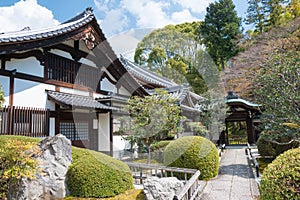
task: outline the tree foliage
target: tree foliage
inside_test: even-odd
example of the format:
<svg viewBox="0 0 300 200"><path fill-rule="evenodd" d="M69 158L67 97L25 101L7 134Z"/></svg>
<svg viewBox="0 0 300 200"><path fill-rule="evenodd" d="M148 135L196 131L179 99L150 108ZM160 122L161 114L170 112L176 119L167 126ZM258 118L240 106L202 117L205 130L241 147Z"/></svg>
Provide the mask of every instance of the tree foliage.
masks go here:
<svg viewBox="0 0 300 200"><path fill-rule="evenodd" d="M262 0L248 0L248 4L247 13L245 20L246 24L251 24L255 25L255 27L256 31L261 32L259 33L263 32L264 25L265 21L265 17L263 9L261 5Z"/></svg>
<svg viewBox="0 0 300 200"><path fill-rule="evenodd" d="M241 19L237 15L234 4L233 4L232 0L219 0L221 1L209 4L205 18L204 23L201 24L199 31L202 38L202 41L205 45L208 52L214 61L220 68L224 69L227 61L232 57L238 53L238 48L237 44L238 42L238 38L241 34Z"/></svg>
<svg viewBox="0 0 300 200"><path fill-rule="evenodd" d="M126 129L130 128L133 140L140 143L144 144L147 148L149 154L148 161L150 163L150 148L151 144L157 141L163 140L167 138L173 138L181 129L179 122L185 118L181 116L181 112L180 107L177 103L178 100L176 98L172 97L165 91L157 90L155 95L147 96L143 97L133 96L129 101L128 107L130 115L130 126Z"/></svg>
<svg viewBox="0 0 300 200"><path fill-rule="evenodd" d="M288 22L300 16L300 0L290 0L292 1L286 0L248 0L248 5L247 14L245 20L246 23L255 25L255 32L259 32L268 31L272 28L277 26L284 25Z"/></svg>
<svg viewBox="0 0 300 200"><path fill-rule="evenodd" d="M199 53L202 49L197 31L197 28L202 22L194 22L192 23L185 23L177 25L168 25L161 29L154 30L144 37L137 47L135 53L134 58L135 62L148 68L148 69L172 80L178 84L189 83L195 92L199 94L204 92L207 88L201 74L199 74L196 61L199 57Z"/></svg>
<svg viewBox="0 0 300 200"><path fill-rule="evenodd" d="M23 178L35 178L35 174L39 169L38 164L39 166L38 160L34 158L38 154L40 154L40 150L37 145L37 139L33 138L29 138L17 136L1 136L0 139L0 199L4 199L7 197L11 199L15 198L11 190L18 187L19 181Z"/></svg>
<svg viewBox="0 0 300 200"><path fill-rule="evenodd" d="M256 77L257 85L256 93L257 101L263 105L265 109L263 113L262 120L264 127L273 132L268 136L275 140L280 136L289 137L293 140L299 140L300 136L300 85L300 55L298 51L289 51L287 52L277 52L270 56L263 67L259 71Z"/></svg>
<svg viewBox="0 0 300 200"><path fill-rule="evenodd" d="M281 25L283 21L282 22L285 11L285 7L284 4L288 1L286 0L263 0L262 2L262 6L263 6L266 18L265 17L266 24L266 28L267 30L273 27Z"/></svg>

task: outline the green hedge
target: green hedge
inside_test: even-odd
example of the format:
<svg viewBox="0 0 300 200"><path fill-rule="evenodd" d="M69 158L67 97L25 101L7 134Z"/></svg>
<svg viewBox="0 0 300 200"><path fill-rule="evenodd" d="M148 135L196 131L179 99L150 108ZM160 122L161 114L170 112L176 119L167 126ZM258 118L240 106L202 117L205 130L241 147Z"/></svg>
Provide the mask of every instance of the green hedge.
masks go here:
<svg viewBox="0 0 300 200"><path fill-rule="evenodd" d="M287 151L280 155L270 164L265 168L261 182L260 187L260 200L279 200L283 199L300 200L300 148L295 148L297 149L292 149Z"/></svg>
<svg viewBox="0 0 300 200"><path fill-rule="evenodd" d="M170 166L175 167L186 168L197 169L201 172L199 179L207 180L214 177L218 174L219 162L218 150L215 145L209 140L200 136L186 136L188 137L183 137L173 141L166 147L164 154L164 164Z"/></svg>
<svg viewBox="0 0 300 200"><path fill-rule="evenodd" d="M77 148L73 147L73 151L72 155L73 161L67 173L67 187L69 190L71 196L80 197L97 197L95 198L111 197L133 188L133 180L131 172L128 166L124 163L106 155L98 152L85 149Z"/></svg>
<svg viewBox="0 0 300 200"><path fill-rule="evenodd" d="M38 161L36 160L34 155L40 153L37 144L40 140L39 139L20 136L1 135L0 138L0 199L15 198L13 194L8 194L8 191L15 187L20 179L24 177L33 178L37 168L38 168Z"/></svg>

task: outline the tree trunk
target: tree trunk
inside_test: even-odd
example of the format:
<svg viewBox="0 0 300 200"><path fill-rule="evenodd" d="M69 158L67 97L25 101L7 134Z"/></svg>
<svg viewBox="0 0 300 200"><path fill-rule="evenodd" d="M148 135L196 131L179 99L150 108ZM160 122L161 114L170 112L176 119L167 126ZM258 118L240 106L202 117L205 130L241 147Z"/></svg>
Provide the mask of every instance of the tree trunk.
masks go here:
<svg viewBox="0 0 300 200"><path fill-rule="evenodd" d="M147 164L150 164L151 162L151 145L148 145L147 147L148 151Z"/></svg>

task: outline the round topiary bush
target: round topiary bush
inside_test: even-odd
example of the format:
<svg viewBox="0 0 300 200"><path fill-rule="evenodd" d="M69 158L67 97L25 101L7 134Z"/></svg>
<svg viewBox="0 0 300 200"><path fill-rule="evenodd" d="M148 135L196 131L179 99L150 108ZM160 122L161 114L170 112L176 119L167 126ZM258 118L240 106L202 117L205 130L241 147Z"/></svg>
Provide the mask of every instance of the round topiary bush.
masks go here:
<svg viewBox="0 0 300 200"><path fill-rule="evenodd" d="M198 179L207 180L214 177L218 174L219 160L218 151L215 145L209 140L200 136L186 136L173 141L168 144L165 150L164 155L164 164L169 166L176 167L185 168L198 169L201 173Z"/></svg>
<svg viewBox="0 0 300 200"><path fill-rule="evenodd" d="M80 197L94 197L99 198L108 197L112 197L125 191L133 188L133 181L132 174L128 166L124 163L106 155L99 152L83 149L73 147L72 151L72 155L73 161L67 173L67 187L69 190L71 196Z"/></svg>
<svg viewBox="0 0 300 200"><path fill-rule="evenodd" d="M300 148L295 148L297 149L292 149L287 151L280 155L270 164L264 170L260 186L260 194L262 200L285 199L300 199Z"/></svg>

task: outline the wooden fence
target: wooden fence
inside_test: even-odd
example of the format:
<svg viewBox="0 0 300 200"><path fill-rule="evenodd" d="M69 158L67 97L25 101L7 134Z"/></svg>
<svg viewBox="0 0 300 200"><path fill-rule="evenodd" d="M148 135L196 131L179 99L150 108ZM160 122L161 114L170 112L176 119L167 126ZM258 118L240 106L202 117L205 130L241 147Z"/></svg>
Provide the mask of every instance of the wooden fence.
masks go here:
<svg viewBox="0 0 300 200"><path fill-rule="evenodd" d="M50 111L45 109L33 108L21 107L11 106L13 107L5 106L0 109L0 135L17 135L33 137L45 137L49 135L49 117Z"/></svg>
<svg viewBox="0 0 300 200"><path fill-rule="evenodd" d="M154 176L163 177L170 177L177 176L178 179L184 181L184 185L179 192L178 190L177 194L173 197L173 200L193 200L197 197L199 192L200 186L198 183L198 178L200 174L200 171L195 169L177 168L173 167L169 167L158 165L140 163L126 162L126 163L130 168L132 172L134 178L137 184L142 184L143 180L147 178L148 177ZM190 178L188 177L191 176Z"/></svg>

